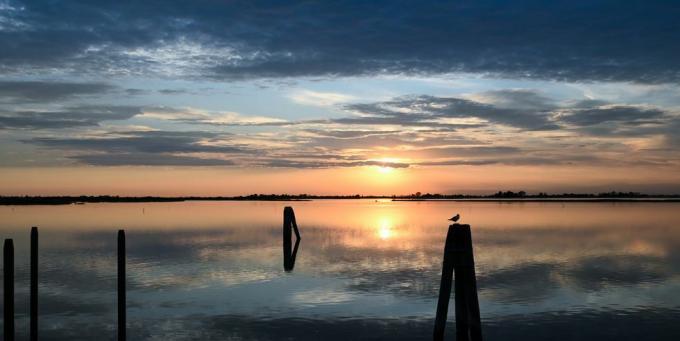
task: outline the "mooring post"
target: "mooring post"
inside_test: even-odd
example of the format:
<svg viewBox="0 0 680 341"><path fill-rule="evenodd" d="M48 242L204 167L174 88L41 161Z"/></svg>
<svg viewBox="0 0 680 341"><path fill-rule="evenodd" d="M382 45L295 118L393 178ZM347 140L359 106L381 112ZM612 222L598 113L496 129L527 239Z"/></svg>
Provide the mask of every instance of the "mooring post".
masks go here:
<svg viewBox="0 0 680 341"><path fill-rule="evenodd" d="M5 239L4 244L3 272L4 278L4 341L13 341L15 337L14 312L14 254L13 239Z"/></svg>
<svg viewBox="0 0 680 341"><path fill-rule="evenodd" d="M453 274L455 273L456 341L482 341L480 314L476 286L476 282L470 225L453 224L449 226L446 240L439 296L436 315L433 339L438 341L443 340L452 285Z"/></svg>
<svg viewBox="0 0 680 341"><path fill-rule="evenodd" d="M301 239L292 207L288 206L284 208L283 227L283 245L284 271L292 271L294 267L295 259L298 247ZM297 239L293 250L292 246L292 232L294 231Z"/></svg>
<svg viewBox="0 0 680 341"><path fill-rule="evenodd" d="M33 226L31 230L30 267L30 341L38 341L38 246L38 228Z"/></svg>
<svg viewBox="0 0 680 341"><path fill-rule="evenodd" d="M118 341L126 341L126 285L125 262L125 234L124 230L118 230L117 257L117 264L118 274L117 278L118 290Z"/></svg>
<svg viewBox="0 0 680 341"><path fill-rule="evenodd" d="M482 341L480 312L478 300L475 269L470 225L461 225L454 228L454 250L458 251L458 257L454 257L454 272L456 280L455 285L456 315L456 330L457 340Z"/></svg>
<svg viewBox="0 0 680 341"><path fill-rule="evenodd" d="M292 207L285 207L283 214L283 226L282 233L284 270L288 271L290 267L290 255L292 251L292 238L291 217Z"/></svg>
<svg viewBox="0 0 680 341"><path fill-rule="evenodd" d="M453 240L454 235L453 231L453 225L451 225L448 231L444 251L442 273L435 322L433 340L437 341L441 341L443 340L448 311L450 297L452 285L453 269Z"/></svg>
<svg viewBox="0 0 680 341"><path fill-rule="evenodd" d="M296 221L296 218L293 210L292 207L288 207L289 209L290 219L290 223L296 236L298 242L301 238Z"/></svg>

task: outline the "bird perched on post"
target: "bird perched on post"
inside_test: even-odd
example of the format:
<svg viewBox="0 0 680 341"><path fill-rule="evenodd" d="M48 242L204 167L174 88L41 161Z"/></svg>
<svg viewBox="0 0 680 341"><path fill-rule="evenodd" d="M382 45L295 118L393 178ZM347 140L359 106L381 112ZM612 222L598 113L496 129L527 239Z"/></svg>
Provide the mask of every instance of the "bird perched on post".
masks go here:
<svg viewBox="0 0 680 341"><path fill-rule="evenodd" d="M456 215L448 219L449 220L454 222L455 223L459 222L460 216L461 215L457 214Z"/></svg>

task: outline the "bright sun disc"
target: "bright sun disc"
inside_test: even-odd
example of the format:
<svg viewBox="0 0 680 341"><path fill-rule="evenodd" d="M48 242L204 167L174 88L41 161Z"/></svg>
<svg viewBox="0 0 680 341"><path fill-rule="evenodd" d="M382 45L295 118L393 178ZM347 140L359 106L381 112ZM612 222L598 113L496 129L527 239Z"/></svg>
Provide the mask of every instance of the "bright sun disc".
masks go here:
<svg viewBox="0 0 680 341"><path fill-rule="evenodd" d="M382 173L383 174L391 173L393 170L393 168L392 167L382 166L378 166L377 168L378 172Z"/></svg>
<svg viewBox="0 0 680 341"><path fill-rule="evenodd" d="M388 165L390 164L399 163L400 161L399 159L395 158L382 158L377 160L377 161L382 163L385 165L377 165L376 168L380 174L387 174L393 172L395 168Z"/></svg>

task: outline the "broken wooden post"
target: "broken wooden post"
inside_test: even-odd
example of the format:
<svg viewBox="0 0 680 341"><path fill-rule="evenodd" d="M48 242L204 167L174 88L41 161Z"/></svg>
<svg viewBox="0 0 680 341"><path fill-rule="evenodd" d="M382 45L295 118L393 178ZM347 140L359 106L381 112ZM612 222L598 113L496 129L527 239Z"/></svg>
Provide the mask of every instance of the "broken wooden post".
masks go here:
<svg viewBox="0 0 680 341"><path fill-rule="evenodd" d="M118 341L126 341L126 295L125 252L125 234L124 230L118 230L117 251L117 266L118 274L117 278L118 290Z"/></svg>
<svg viewBox="0 0 680 341"><path fill-rule="evenodd" d="M13 341L15 336L14 313L14 254L13 239L5 239L4 244L3 274L4 276L4 341Z"/></svg>
<svg viewBox="0 0 680 341"><path fill-rule="evenodd" d="M284 207L283 232L283 245L284 267L285 272L293 270L297 251L301 239L296 222L295 215L292 207ZM292 248L292 232L294 231L297 239L295 244L294 251Z"/></svg>
<svg viewBox="0 0 680 341"><path fill-rule="evenodd" d="M37 227L32 227L31 231L30 264L30 341L38 341L38 231Z"/></svg>
<svg viewBox="0 0 680 341"><path fill-rule="evenodd" d="M434 329L433 339L437 341L443 340L452 285L453 274L455 274L456 341L482 341L480 313L476 287L476 282L470 225L453 224L449 226L445 247L441 282Z"/></svg>

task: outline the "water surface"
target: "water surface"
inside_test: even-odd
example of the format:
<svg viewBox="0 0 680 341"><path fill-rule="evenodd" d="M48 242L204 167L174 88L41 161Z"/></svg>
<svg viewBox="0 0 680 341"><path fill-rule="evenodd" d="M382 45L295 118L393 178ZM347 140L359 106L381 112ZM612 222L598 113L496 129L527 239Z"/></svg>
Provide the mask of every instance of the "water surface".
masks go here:
<svg viewBox="0 0 680 341"><path fill-rule="evenodd" d="M472 228L484 337L489 340L573 340L596 339L627 340L680 340L680 203L593 203L401 202L362 200L321 200L305 202L199 202L98 204L58 206L0 206L0 237L15 239L17 332L19 339L26 338L28 326L28 253L30 225L40 226L40 329L42 340L114 340L116 317L116 230L122 227L127 231L128 279L128 340L351 340L358 339L431 340L448 218L458 212ZM293 271L284 272L281 231L283 206L293 205L302 237ZM455 328L452 308L447 331Z"/></svg>

